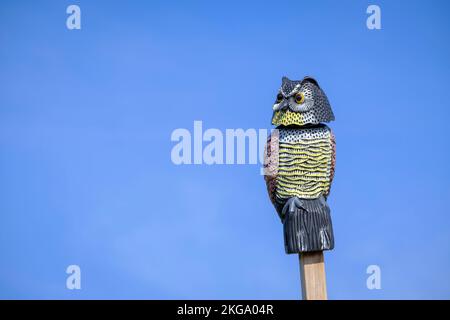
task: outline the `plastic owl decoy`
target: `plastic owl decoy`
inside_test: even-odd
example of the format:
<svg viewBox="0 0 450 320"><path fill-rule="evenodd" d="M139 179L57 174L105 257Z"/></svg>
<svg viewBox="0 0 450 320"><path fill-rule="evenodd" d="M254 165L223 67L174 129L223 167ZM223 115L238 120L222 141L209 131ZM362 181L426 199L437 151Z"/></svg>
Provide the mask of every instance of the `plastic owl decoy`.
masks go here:
<svg viewBox="0 0 450 320"><path fill-rule="evenodd" d="M269 196L283 224L285 249L287 254L329 250L334 249L334 238L329 207L327 201L334 174L335 164L335 141L332 131L325 123L335 120L334 116L328 99L316 80L310 77L306 77L300 81L292 81L283 76L282 83L273 106L272 124L277 126L268 139L266 147L265 172L265 179Z"/></svg>

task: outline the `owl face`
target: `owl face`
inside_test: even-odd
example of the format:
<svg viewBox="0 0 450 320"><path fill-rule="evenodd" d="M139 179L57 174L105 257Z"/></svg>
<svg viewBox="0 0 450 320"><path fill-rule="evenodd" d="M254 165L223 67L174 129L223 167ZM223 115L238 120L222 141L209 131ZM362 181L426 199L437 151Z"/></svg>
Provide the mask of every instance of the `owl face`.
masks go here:
<svg viewBox="0 0 450 320"><path fill-rule="evenodd" d="M276 100L273 106L273 110L272 125L297 125L302 126L308 124L318 124L322 122L329 122L334 120L334 115L328 100L325 94L319 86L316 80L310 77L306 77L300 81L294 81L290 80L286 77L282 77L282 85L277 95Z"/></svg>

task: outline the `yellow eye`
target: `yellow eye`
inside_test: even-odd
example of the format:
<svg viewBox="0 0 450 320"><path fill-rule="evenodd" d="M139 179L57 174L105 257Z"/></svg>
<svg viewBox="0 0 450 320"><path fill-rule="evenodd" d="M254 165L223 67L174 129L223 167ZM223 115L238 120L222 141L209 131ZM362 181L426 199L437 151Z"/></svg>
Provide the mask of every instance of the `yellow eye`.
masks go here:
<svg viewBox="0 0 450 320"><path fill-rule="evenodd" d="M276 102L279 103L283 100L284 97L283 96L281 93L279 93L276 98Z"/></svg>
<svg viewBox="0 0 450 320"><path fill-rule="evenodd" d="M296 93L294 97L295 102L298 104L302 104L304 101L304 94L300 92L298 93Z"/></svg>

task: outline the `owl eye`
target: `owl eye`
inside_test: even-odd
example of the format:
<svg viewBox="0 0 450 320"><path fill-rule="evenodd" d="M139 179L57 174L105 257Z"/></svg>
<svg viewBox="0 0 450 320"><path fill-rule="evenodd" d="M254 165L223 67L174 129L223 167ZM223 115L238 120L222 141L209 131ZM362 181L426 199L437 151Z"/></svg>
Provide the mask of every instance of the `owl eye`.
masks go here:
<svg viewBox="0 0 450 320"><path fill-rule="evenodd" d="M295 94L294 99L297 104L302 104L304 101L304 94L301 92L299 92Z"/></svg>
<svg viewBox="0 0 450 320"><path fill-rule="evenodd" d="M284 97L283 96L281 93L279 93L276 98L276 102L279 103L283 100Z"/></svg>

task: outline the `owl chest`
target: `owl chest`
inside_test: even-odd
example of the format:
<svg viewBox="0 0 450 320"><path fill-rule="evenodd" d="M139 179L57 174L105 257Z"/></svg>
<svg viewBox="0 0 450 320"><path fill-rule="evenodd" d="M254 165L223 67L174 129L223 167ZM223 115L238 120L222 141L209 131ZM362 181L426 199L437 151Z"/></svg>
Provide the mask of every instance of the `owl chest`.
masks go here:
<svg viewBox="0 0 450 320"><path fill-rule="evenodd" d="M279 148L279 162L276 191L278 198L285 199L294 196L305 198L316 198L321 194L326 194L330 186L330 175L332 151L329 128L325 127L310 129L284 129L280 130Z"/></svg>

